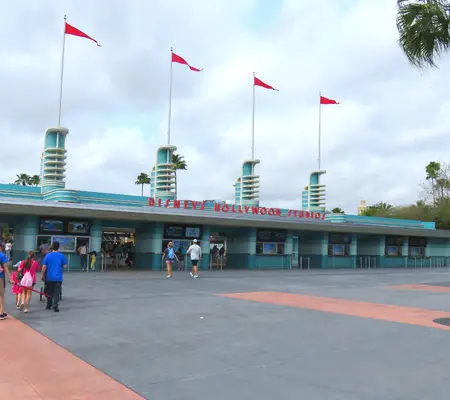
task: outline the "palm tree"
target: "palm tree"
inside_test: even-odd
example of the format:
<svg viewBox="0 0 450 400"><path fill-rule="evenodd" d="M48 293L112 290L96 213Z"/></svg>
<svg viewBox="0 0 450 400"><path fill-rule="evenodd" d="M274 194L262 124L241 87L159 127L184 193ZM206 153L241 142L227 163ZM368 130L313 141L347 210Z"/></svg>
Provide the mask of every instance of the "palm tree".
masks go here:
<svg viewBox="0 0 450 400"><path fill-rule="evenodd" d="M432 187L432 191L433 203L437 202L436 201L436 195L435 191L436 181L439 177L439 173L441 168L440 163L435 161L431 161L426 167L426 178L427 180L431 180Z"/></svg>
<svg viewBox="0 0 450 400"><path fill-rule="evenodd" d="M141 196L143 196L143 189L144 185L149 184L150 184L150 178L148 174L146 173L141 172L137 177L137 179L135 183L137 185L141 185Z"/></svg>
<svg viewBox="0 0 450 400"><path fill-rule="evenodd" d="M17 178L14 184L19 185L26 186L31 184L31 177L27 174L23 173L19 173L21 174L16 175Z"/></svg>
<svg viewBox="0 0 450 400"><path fill-rule="evenodd" d="M39 186L40 184L40 176L38 175L34 175L32 176L31 176L30 180L30 184L34 186Z"/></svg>
<svg viewBox="0 0 450 400"><path fill-rule="evenodd" d="M402 49L409 61L412 65L419 68L430 67L436 67L435 60L450 49L450 33L449 29L450 19L450 0L397 0L398 9L397 18L397 27L399 34L399 43Z"/></svg>
<svg viewBox="0 0 450 400"><path fill-rule="evenodd" d="M334 208L330 211L333 213L340 214L344 214L344 212L341 208L337 207L335 208Z"/></svg>
<svg viewBox="0 0 450 400"><path fill-rule="evenodd" d="M175 197L177 200L177 189L178 185L177 182L177 170L187 170L187 164L183 157L178 154L173 153L172 156L172 161L173 167L175 171Z"/></svg>

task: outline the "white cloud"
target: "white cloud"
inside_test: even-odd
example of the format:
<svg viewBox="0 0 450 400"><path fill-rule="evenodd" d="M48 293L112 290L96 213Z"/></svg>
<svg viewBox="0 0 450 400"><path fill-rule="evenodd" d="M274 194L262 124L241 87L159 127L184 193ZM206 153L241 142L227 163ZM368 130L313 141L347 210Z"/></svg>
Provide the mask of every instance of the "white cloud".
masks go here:
<svg viewBox="0 0 450 400"><path fill-rule="evenodd" d="M424 175L424 167L431 160L447 160L450 146L446 139L450 124L447 71L450 65L450 57L442 59L441 68L421 73L408 65L397 44L395 0L327 0L313 4L292 0L262 1L217 0L213 2L172 0L124 2L114 0L90 2L42 0L31 7L11 4L0 15L0 35L8 39L0 54L3 61L0 66L0 135L3 156L0 162L0 182L10 182L18 172L37 173L45 128L55 124L57 115L62 24L62 16L67 13L69 22L98 40L103 47L76 37L67 38L63 107L63 124L69 128L67 186L72 188L139 194L134 182L139 172L150 171L154 163L157 146L166 143L170 46L195 66L205 68L201 73L194 73L180 65L174 65L172 142L186 158L189 169L179 173L179 195L184 198L231 199L234 194L233 186L243 160L251 156L252 72L281 91L256 90L255 156L261 160L261 203L299 209L301 193L317 163L318 93L342 102L340 106L324 106L322 112L322 167L328 171L323 178L328 187L328 206L355 212L360 199L401 204L416 201Z"/></svg>

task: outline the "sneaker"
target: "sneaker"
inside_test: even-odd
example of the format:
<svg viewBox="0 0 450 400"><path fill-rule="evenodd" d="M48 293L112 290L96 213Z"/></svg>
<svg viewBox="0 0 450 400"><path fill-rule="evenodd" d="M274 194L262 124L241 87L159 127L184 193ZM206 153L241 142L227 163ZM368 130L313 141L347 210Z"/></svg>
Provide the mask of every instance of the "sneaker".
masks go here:
<svg viewBox="0 0 450 400"><path fill-rule="evenodd" d="M53 308L54 312L59 312L60 311L58 307L55 307Z"/></svg>
<svg viewBox="0 0 450 400"><path fill-rule="evenodd" d="M198 278L198 275L193 275L193 278Z"/></svg>
<svg viewBox="0 0 450 400"><path fill-rule="evenodd" d="M17 305L16 308L16 310L20 310L21 309L20 305Z"/></svg>
<svg viewBox="0 0 450 400"><path fill-rule="evenodd" d="M169 275L165 278L171 278L172 276L173 275Z"/></svg>
<svg viewBox="0 0 450 400"><path fill-rule="evenodd" d="M190 273L190 276L193 277L194 277L194 275L191 271Z"/></svg>
<svg viewBox="0 0 450 400"><path fill-rule="evenodd" d="M6 313L2 313L1 315L0 313L0 320L3 320L7 318L7 314Z"/></svg>
<svg viewBox="0 0 450 400"><path fill-rule="evenodd" d="M51 310L52 306L46 306L46 310Z"/></svg>

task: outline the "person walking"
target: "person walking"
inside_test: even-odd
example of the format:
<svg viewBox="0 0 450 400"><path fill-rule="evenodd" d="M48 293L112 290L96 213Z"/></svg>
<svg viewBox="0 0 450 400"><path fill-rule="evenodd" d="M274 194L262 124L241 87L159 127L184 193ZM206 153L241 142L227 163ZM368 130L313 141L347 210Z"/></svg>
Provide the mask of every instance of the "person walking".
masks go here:
<svg viewBox="0 0 450 400"><path fill-rule="evenodd" d="M198 278L198 264L202 257L202 252L201 248L198 244L197 239L193 239L193 244L188 248L187 253L189 255L190 255L192 266L192 270L189 274L194 278Z"/></svg>
<svg viewBox="0 0 450 400"><path fill-rule="evenodd" d="M7 315L4 310L5 302L6 275L8 278L9 282L11 282L11 275L9 270L7 264L9 260L4 252L4 248L2 244L0 244L0 320L3 320L7 318Z"/></svg>
<svg viewBox="0 0 450 400"><path fill-rule="evenodd" d="M54 241L52 245L52 251L44 257L41 277L45 284L45 291L47 295L47 305L46 309L49 310L53 307L54 312L59 312L59 307L58 305L61 294L61 290L63 279L63 271L67 266L68 263L66 258L63 254L59 252L59 242Z"/></svg>
<svg viewBox="0 0 450 400"><path fill-rule="evenodd" d="M86 271L84 270L88 271L88 249L86 244L83 244L77 249L80 257L80 263L82 272Z"/></svg>
<svg viewBox="0 0 450 400"><path fill-rule="evenodd" d="M162 258L162 264L166 259L166 264L168 272L167 278L171 278L172 276L172 272L173 264L176 260L179 264L179 260L176 255L175 251L173 247L173 243L169 242L166 249L164 250Z"/></svg>
<svg viewBox="0 0 450 400"><path fill-rule="evenodd" d="M11 259L12 243L12 242L8 240L7 242L6 240L5 249L5 253L9 261Z"/></svg>
<svg viewBox="0 0 450 400"><path fill-rule="evenodd" d="M51 250L51 241L49 240L40 245L39 247L40 255L40 260L41 266L45 257Z"/></svg>
<svg viewBox="0 0 450 400"><path fill-rule="evenodd" d="M36 273L39 268L39 263L35 259L35 255L33 251L29 251L27 257L21 264L18 269L18 271L21 271L23 277L20 283L23 290L22 293L21 303L19 309L23 309L23 313L28 313L30 301L31 301L32 291L36 283ZM29 276L26 275L29 274Z"/></svg>

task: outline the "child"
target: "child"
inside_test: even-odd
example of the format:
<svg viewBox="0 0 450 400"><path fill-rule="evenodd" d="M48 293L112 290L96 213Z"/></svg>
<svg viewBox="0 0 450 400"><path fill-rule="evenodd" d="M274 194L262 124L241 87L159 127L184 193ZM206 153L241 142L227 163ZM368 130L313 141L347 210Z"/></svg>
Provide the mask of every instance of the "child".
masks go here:
<svg viewBox="0 0 450 400"><path fill-rule="evenodd" d="M31 301L32 291L36 283L36 273L39 267L39 263L35 259L35 255L33 251L28 251L28 257L23 261L19 267L18 272L22 272L22 277L20 283L22 287L23 291L22 297L21 308L23 305L23 312L28 313L30 301Z"/></svg>
<svg viewBox="0 0 450 400"><path fill-rule="evenodd" d="M91 255L90 265L90 269L93 271L95 270L97 254L95 251L93 251L89 254Z"/></svg>
<svg viewBox="0 0 450 400"><path fill-rule="evenodd" d="M22 287L19 286L20 283L17 277L17 271L15 271L12 275L12 280L14 284L12 286L12 293L16 295L16 309L20 309L21 307L22 296L21 296L23 291Z"/></svg>

